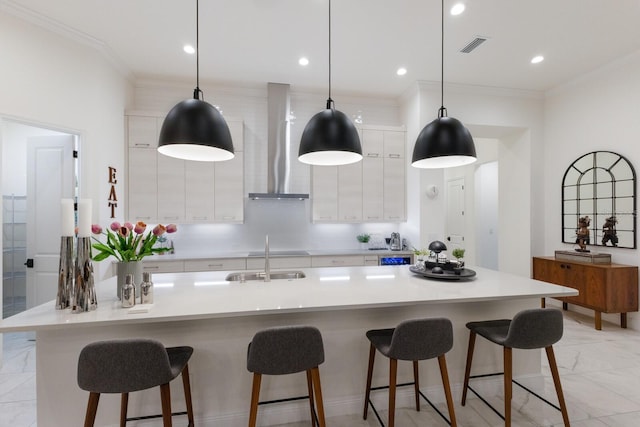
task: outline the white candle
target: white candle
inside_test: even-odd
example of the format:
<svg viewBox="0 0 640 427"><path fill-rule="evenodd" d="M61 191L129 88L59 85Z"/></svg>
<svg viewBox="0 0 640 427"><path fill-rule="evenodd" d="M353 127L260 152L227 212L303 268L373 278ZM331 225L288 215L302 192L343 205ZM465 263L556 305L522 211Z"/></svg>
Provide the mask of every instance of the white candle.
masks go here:
<svg viewBox="0 0 640 427"><path fill-rule="evenodd" d="M71 199L61 199L61 236L66 237L75 235L74 228L75 228L74 201Z"/></svg>
<svg viewBox="0 0 640 427"><path fill-rule="evenodd" d="M78 237L91 237L92 213L92 205L90 199L79 199L78 204Z"/></svg>

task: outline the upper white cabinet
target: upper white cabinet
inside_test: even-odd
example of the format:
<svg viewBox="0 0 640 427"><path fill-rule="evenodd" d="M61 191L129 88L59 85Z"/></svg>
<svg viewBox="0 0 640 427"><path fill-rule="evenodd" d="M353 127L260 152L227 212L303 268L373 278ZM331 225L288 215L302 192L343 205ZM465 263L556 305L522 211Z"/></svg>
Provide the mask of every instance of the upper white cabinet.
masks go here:
<svg viewBox="0 0 640 427"><path fill-rule="evenodd" d="M314 222L399 222L406 221L406 131L402 127L362 127L360 131L363 153L363 161L354 164L334 167L312 166L312 218Z"/></svg>
<svg viewBox="0 0 640 427"><path fill-rule="evenodd" d="M128 175L128 219L134 221L169 223L197 223L220 222L242 223L244 219L244 188L243 121L227 119L236 155L233 160L222 162L208 162L186 161L165 156L157 152L158 139L164 116L151 113L138 113L127 115Z"/></svg>

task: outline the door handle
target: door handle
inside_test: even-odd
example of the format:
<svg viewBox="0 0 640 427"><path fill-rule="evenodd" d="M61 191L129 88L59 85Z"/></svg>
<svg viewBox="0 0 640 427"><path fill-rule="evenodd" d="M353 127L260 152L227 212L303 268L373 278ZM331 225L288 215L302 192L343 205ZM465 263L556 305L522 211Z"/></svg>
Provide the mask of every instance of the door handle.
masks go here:
<svg viewBox="0 0 640 427"><path fill-rule="evenodd" d="M25 263L23 264L28 268L34 268L34 259L27 259Z"/></svg>

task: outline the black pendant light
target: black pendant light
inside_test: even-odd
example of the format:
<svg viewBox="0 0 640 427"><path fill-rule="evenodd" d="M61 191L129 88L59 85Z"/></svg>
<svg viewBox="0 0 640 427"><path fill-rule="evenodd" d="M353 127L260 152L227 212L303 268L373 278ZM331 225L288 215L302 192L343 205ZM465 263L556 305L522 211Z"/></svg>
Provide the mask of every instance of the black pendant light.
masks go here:
<svg viewBox="0 0 640 427"><path fill-rule="evenodd" d="M313 116L307 124L302 135L299 150L299 161L313 165L341 165L353 163L362 160L362 150L358 133L352 121L343 113L335 109L334 102L331 98L331 0L329 1L329 94L326 105L326 109Z"/></svg>
<svg viewBox="0 0 640 427"><path fill-rule="evenodd" d="M199 1L196 0L196 40L197 80L192 99L180 102L171 109L164 120L159 137L158 152L168 156L186 160L207 161L222 161L232 159L234 155L234 150L230 132L226 122L218 110L210 104L204 101L203 93L199 87Z"/></svg>
<svg viewBox="0 0 640 427"><path fill-rule="evenodd" d="M441 43L441 106L438 112L438 118L434 120L423 128L418 137L413 151L412 166L419 168L443 168L461 166L473 163L477 160L473 139L469 131L459 120L447 116L447 111L444 105L444 0L442 0Z"/></svg>

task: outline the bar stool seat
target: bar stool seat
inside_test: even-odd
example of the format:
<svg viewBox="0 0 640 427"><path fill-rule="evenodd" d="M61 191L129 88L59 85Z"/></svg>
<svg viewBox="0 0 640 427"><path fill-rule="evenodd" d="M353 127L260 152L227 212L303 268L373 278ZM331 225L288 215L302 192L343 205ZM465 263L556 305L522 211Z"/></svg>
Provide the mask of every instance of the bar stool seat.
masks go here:
<svg viewBox="0 0 640 427"><path fill-rule="evenodd" d="M511 426L511 414L512 382L528 391L561 411L565 427L570 425L553 349L553 345L560 340L563 334L563 318L560 310L543 308L524 310L516 314L512 320L506 319L472 322L467 323L466 327L470 330L468 349L462 398L462 406L466 403L467 389L480 397L476 391L469 386L469 379L474 378L504 374L505 411L504 416L491 407L499 416L505 420L505 426ZM556 406L527 388L512 378L512 348L521 349L538 349L545 348L560 407ZM504 369L503 373L470 376L476 335L479 335L490 341L503 347L504 361Z"/></svg>
<svg viewBox="0 0 640 427"><path fill-rule="evenodd" d="M121 393L121 404L120 427L125 426L127 421L150 418L162 417L164 427L172 426L172 415L188 415L189 427L194 426L194 421L188 367L188 363L194 348L186 346L165 348L159 341L148 339L126 339L101 341L89 344L82 349L78 360L77 381L80 388L90 393L84 427L90 427L94 425L101 393ZM128 393L152 388L160 385L162 409L162 415L127 418L128 400ZM180 374L182 375L187 411L173 414L171 412L170 390L169 383Z"/></svg>
<svg viewBox="0 0 640 427"><path fill-rule="evenodd" d="M420 396L424 398L443 418L449 424L455 427L456 421L447 370L445 355L453 346L453 331L451 321L445 318L428 318L403 321L395 328L371 330L367 331L366 335L370 342L370 349L363 418L367 419L369 404L383 426L382 421L370 400L370 391L389 388L389 408L388 423L389 427L394 427L395 421L395 398L397 386L414 385L416 410L420 411ZM430 359L438 357L440 369L449 415L449 420L433 405L419 389L418 361ZM371 387L374 362L376 350L390 359L389 386ZM413 361L414 383L396 384L398 360Z"/></svg>
<svg viewBox="0 0 640 427"><path fill-rule="evenodd" d="M249 427L255 427L257 420L257 413L258 405L303 399L309 399L312 426L325 427L325 420L319 371L319 365L324 362L324 353L322 337L320 332L317 328L309 326L289 326L265 329L256 333L248 347L247 360L247 370L253 373L253 380L250 410ZM298 397L260 402L259 398L262 375L284 375L306 371L307 379L308 396Z"/></svg>

